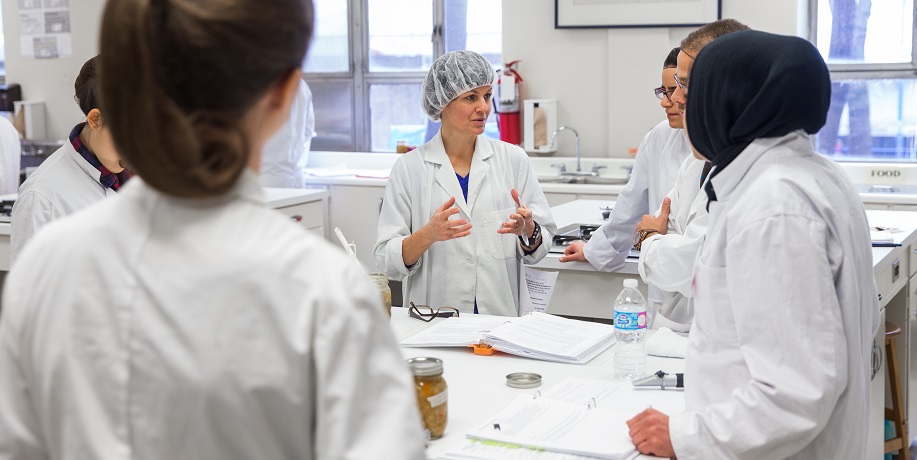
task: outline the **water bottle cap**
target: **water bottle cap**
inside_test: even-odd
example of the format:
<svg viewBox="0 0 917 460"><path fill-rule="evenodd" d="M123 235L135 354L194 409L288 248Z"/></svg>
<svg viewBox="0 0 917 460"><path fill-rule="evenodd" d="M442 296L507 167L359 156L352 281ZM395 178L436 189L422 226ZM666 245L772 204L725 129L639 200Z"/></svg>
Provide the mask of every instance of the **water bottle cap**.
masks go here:
<svg viewBox="0 0 917 460"><path fill-rule="evenodd" d="M639 285L636 279L631 278L629 279L625 279L623 282L624 287L627 288L635 288Z"/></svg>

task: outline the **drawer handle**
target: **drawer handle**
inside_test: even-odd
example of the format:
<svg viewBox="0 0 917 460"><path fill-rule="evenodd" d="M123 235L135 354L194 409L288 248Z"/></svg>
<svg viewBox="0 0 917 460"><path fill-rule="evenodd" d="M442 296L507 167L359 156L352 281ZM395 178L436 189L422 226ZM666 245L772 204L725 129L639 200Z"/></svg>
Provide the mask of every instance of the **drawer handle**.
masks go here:
<svg viewBox="0 0 917 460"><path fill-rule="evenodd" d="M300 215L294 215L289 218L295 222L301 222L303 219L304 218Z"/></svg>

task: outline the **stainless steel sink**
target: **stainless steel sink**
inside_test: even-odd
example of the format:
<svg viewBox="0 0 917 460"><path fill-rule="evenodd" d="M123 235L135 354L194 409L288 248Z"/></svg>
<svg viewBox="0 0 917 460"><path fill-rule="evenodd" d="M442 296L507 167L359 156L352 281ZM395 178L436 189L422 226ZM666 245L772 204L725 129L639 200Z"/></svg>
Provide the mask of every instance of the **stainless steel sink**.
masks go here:
<svg viewBox="0 0 917 460"><path fill-rule="evenodd" d="M581 184L608 185L622 185L628 182L628 178L610 178L583 176L552 176L548 177L541 177L537 180L542 183L558 183Z"/></svg>

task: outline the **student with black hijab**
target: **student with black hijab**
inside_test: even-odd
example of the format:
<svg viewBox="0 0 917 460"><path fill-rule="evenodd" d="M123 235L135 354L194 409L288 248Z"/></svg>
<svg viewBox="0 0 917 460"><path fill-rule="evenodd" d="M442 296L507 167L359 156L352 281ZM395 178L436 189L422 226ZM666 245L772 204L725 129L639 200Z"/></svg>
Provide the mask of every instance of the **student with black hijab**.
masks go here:
<svg viewBox="0 0 917 460"><path fill-rule="evenodd" d="M686 359L686 412L669 417L650 408L628 422L632 439L640 452L680 458L782 458L809 459L866 458L866 438L869 407L870 348L879 320L868 227L864 209L848 178L835 163L813 152L809 137L824 125L830 98L830 76L822 58L811 44L800 38L744 30L715 40L698 55L691 74L691 100L686 109L687 131L694 148L714 165L708 185L710 223L698 260L695 277L695 321Z"/></svg>

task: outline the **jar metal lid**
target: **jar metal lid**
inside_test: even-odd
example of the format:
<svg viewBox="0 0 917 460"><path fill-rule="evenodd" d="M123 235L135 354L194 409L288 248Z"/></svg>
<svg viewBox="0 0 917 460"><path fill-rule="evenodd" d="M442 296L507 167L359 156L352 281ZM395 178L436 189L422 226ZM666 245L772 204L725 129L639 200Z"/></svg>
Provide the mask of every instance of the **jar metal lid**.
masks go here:
<svg viewBox="0 0 917 460"><path fill-rule="evenodd" d="M443 372L443 362L441 359L430 357L417 357L406 360L406 361L411 368L415 376L430 376L441 375Z"/></svg>
<svg viewBox="0 0 917 460"><path fill-rule="evenodd" d="M511 373L506 376L506 384L511 387L516 388L533 388L541 385L542 377L539 373L520 372L518 373Z"/></svg>

